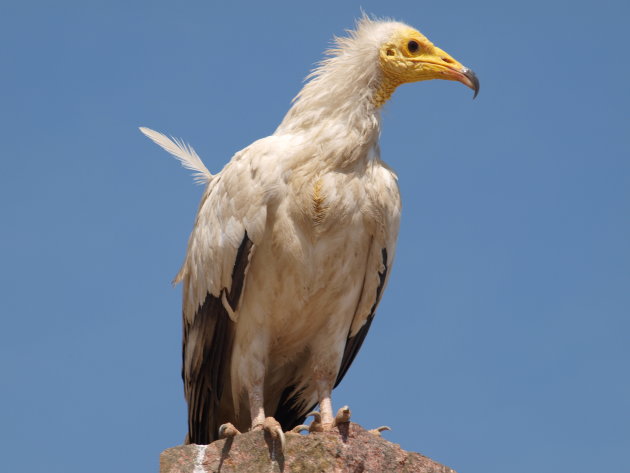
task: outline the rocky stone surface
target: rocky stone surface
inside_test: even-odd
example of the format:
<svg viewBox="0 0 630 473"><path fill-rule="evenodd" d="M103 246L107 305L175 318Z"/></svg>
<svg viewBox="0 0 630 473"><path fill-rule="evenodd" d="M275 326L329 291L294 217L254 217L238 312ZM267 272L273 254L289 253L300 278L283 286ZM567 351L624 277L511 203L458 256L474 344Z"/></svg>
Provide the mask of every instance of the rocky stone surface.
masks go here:
<svg viewBox="0 0 630 473"><path fill-rule="evenodd" d="M286 450L281 454L279 442L271 439L269 435L261 431L248 432L230 439L217 441L207 446L193 445L185 445L171 448L162 452L160 459L160 473L208 473L213 472L231 473L235 472L328 473L383 473L387 472L406 473L455 473L455 471L420 454L402 450L399 445L391 443L380 436L367 431L357 424L344 424L332 432L303 435L290 433L286 433Z"/></svg>

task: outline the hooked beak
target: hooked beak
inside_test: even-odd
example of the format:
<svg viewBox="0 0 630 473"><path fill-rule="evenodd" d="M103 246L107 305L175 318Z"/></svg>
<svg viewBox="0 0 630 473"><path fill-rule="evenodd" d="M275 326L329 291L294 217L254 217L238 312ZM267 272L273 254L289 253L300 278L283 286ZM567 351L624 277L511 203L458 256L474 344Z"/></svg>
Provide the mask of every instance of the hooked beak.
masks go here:
<svg viewBox="0 0 630 473"><path fill-rule="evenodd" d="M470 69L460 64L447 64L442 66L446 68L445 69L444 73L447 79L461 82L462 83L474 91L473 100L478 95L480 84L476 74Z"/></svg>
<svg viewBox="0 0 630 473"><path fill-rule="evenodd" d="M449 55L444 51L435 47L432 54L426 58L420 60L433 69L435 75L431 78L438 78L457 81L462 83L474 91L473 99L477 96L480 88L480 83L475 73L470 69L464 66Z"/></svg>
<svg viewBox="0 0 630 473"><path fill-rule="evenodd" d="M461 78L457 79L462 83L470 88L474 91L473 100L477 96L480 88L480 84L478 79L475 73L469 68L464 67L458 72Z"/></svg>

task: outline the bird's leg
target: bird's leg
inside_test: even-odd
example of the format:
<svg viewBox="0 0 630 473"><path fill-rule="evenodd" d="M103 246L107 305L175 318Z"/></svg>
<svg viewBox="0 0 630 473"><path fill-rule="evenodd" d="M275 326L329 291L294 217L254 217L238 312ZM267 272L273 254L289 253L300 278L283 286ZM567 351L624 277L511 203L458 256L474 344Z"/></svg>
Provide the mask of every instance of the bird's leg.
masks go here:
<svg viewBox="0 0 630 473"><path fill-rule="evenodd" d="M330 395L332 391L332 384L329 379L329 376L315 375L315 382L317 387L317 391L319 395L319 413L321 417L322 430L330 430L333 426L332 403L330 399Z"/></svg>
<svg viewBox="0 0 630 473"><path fill-rule="evenodd" d="M333 424L332 404L331 400L330 391L326 390L324 395L320 397L320 403L319 403L321 419L321 423L324 430L330 430Z"/></svg>
<svg viewBox="0 0 630 473"><path fill-rule="evenodd" d="M248 395L249 405L251 417L251 426L250 430L258 430L263 429L265 418L263 396L264 371L253 378L254 380L249 382L246 391ZM228 438L233 437L241 433L232 423L224 423L219 428L219 438Z"/></svg>
<svg viewBox="0 0 630 473"><path fill-rule="evenodd" d="M263 399L263 390L262 383L257 383L248 390L250 412L251 416L251 430L259 430L263 428L265 417Z"/></svg>
<svg viewBox="0 0 630 473"><path fill-rule="evenodd" d="M272 417L265 417L263 393L263 382L255 383L248 391L251 419L251 430L260 430L262 429L269 433L269 434L273 440L279 440L281 450L284 454L285 444L285 435L279 422Z"/></svg>
<svg viewBox="0 0 630 473"><path fill-rule="evenodd" d="M333 412L331 398L332 387L334 383L334 376L316 376L315 380L320 400L319 403L321 419L321 429L324 431L330 431L334 427L350 421L350 410L347 406L341 407L333 418Z"/></svg>

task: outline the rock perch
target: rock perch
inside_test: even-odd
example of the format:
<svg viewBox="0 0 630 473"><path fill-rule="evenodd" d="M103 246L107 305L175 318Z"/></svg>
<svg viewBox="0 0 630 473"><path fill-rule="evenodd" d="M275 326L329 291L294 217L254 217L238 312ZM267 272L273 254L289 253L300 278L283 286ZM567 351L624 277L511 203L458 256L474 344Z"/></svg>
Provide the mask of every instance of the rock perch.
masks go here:
<svg viewBox="0 0 630 473"><path fill-rule="evenodd" d="M265 431L253 431L225 440L219 440L207 445L185 445L167 449L160 455L160 473L243 473L247 472L316 473L457 473L453 470L417 453L402 450L399 445L390 442L378 435L371 433L355 423L342 425L331 432L313 433L306 435L286 433L286 449L283 456L278 445Z"/></svg>

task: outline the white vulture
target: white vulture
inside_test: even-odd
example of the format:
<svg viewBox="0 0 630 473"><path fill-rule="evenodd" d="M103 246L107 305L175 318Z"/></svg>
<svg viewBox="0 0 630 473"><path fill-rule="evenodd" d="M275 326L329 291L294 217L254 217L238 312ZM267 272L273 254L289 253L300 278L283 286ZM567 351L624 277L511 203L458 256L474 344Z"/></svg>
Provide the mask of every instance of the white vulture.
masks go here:
<svg viewBox="0 0 630 473"><path fill-rule="evenodd" d="M234 435L240 430L266 428L275 435L300 425L317 404L320 409L318 427L329 431L335 424L330 392L340 383L364 341L391 271L398 232L401 206L396 174L379 158L380 109L400 84L439 78L458 81L478 92L479 83L474 73L437 47L417 30L399 22L375 20L363 17L347 37L336 39L336 49L314 70L276 131L236 153L220 173L212 175L190 146L143 127L142 132L196 173L196 179L206 184L187 249L185 260L174 282L183 282L183 377L188 410L188 443L208 444L221 435Z"/></svg>

